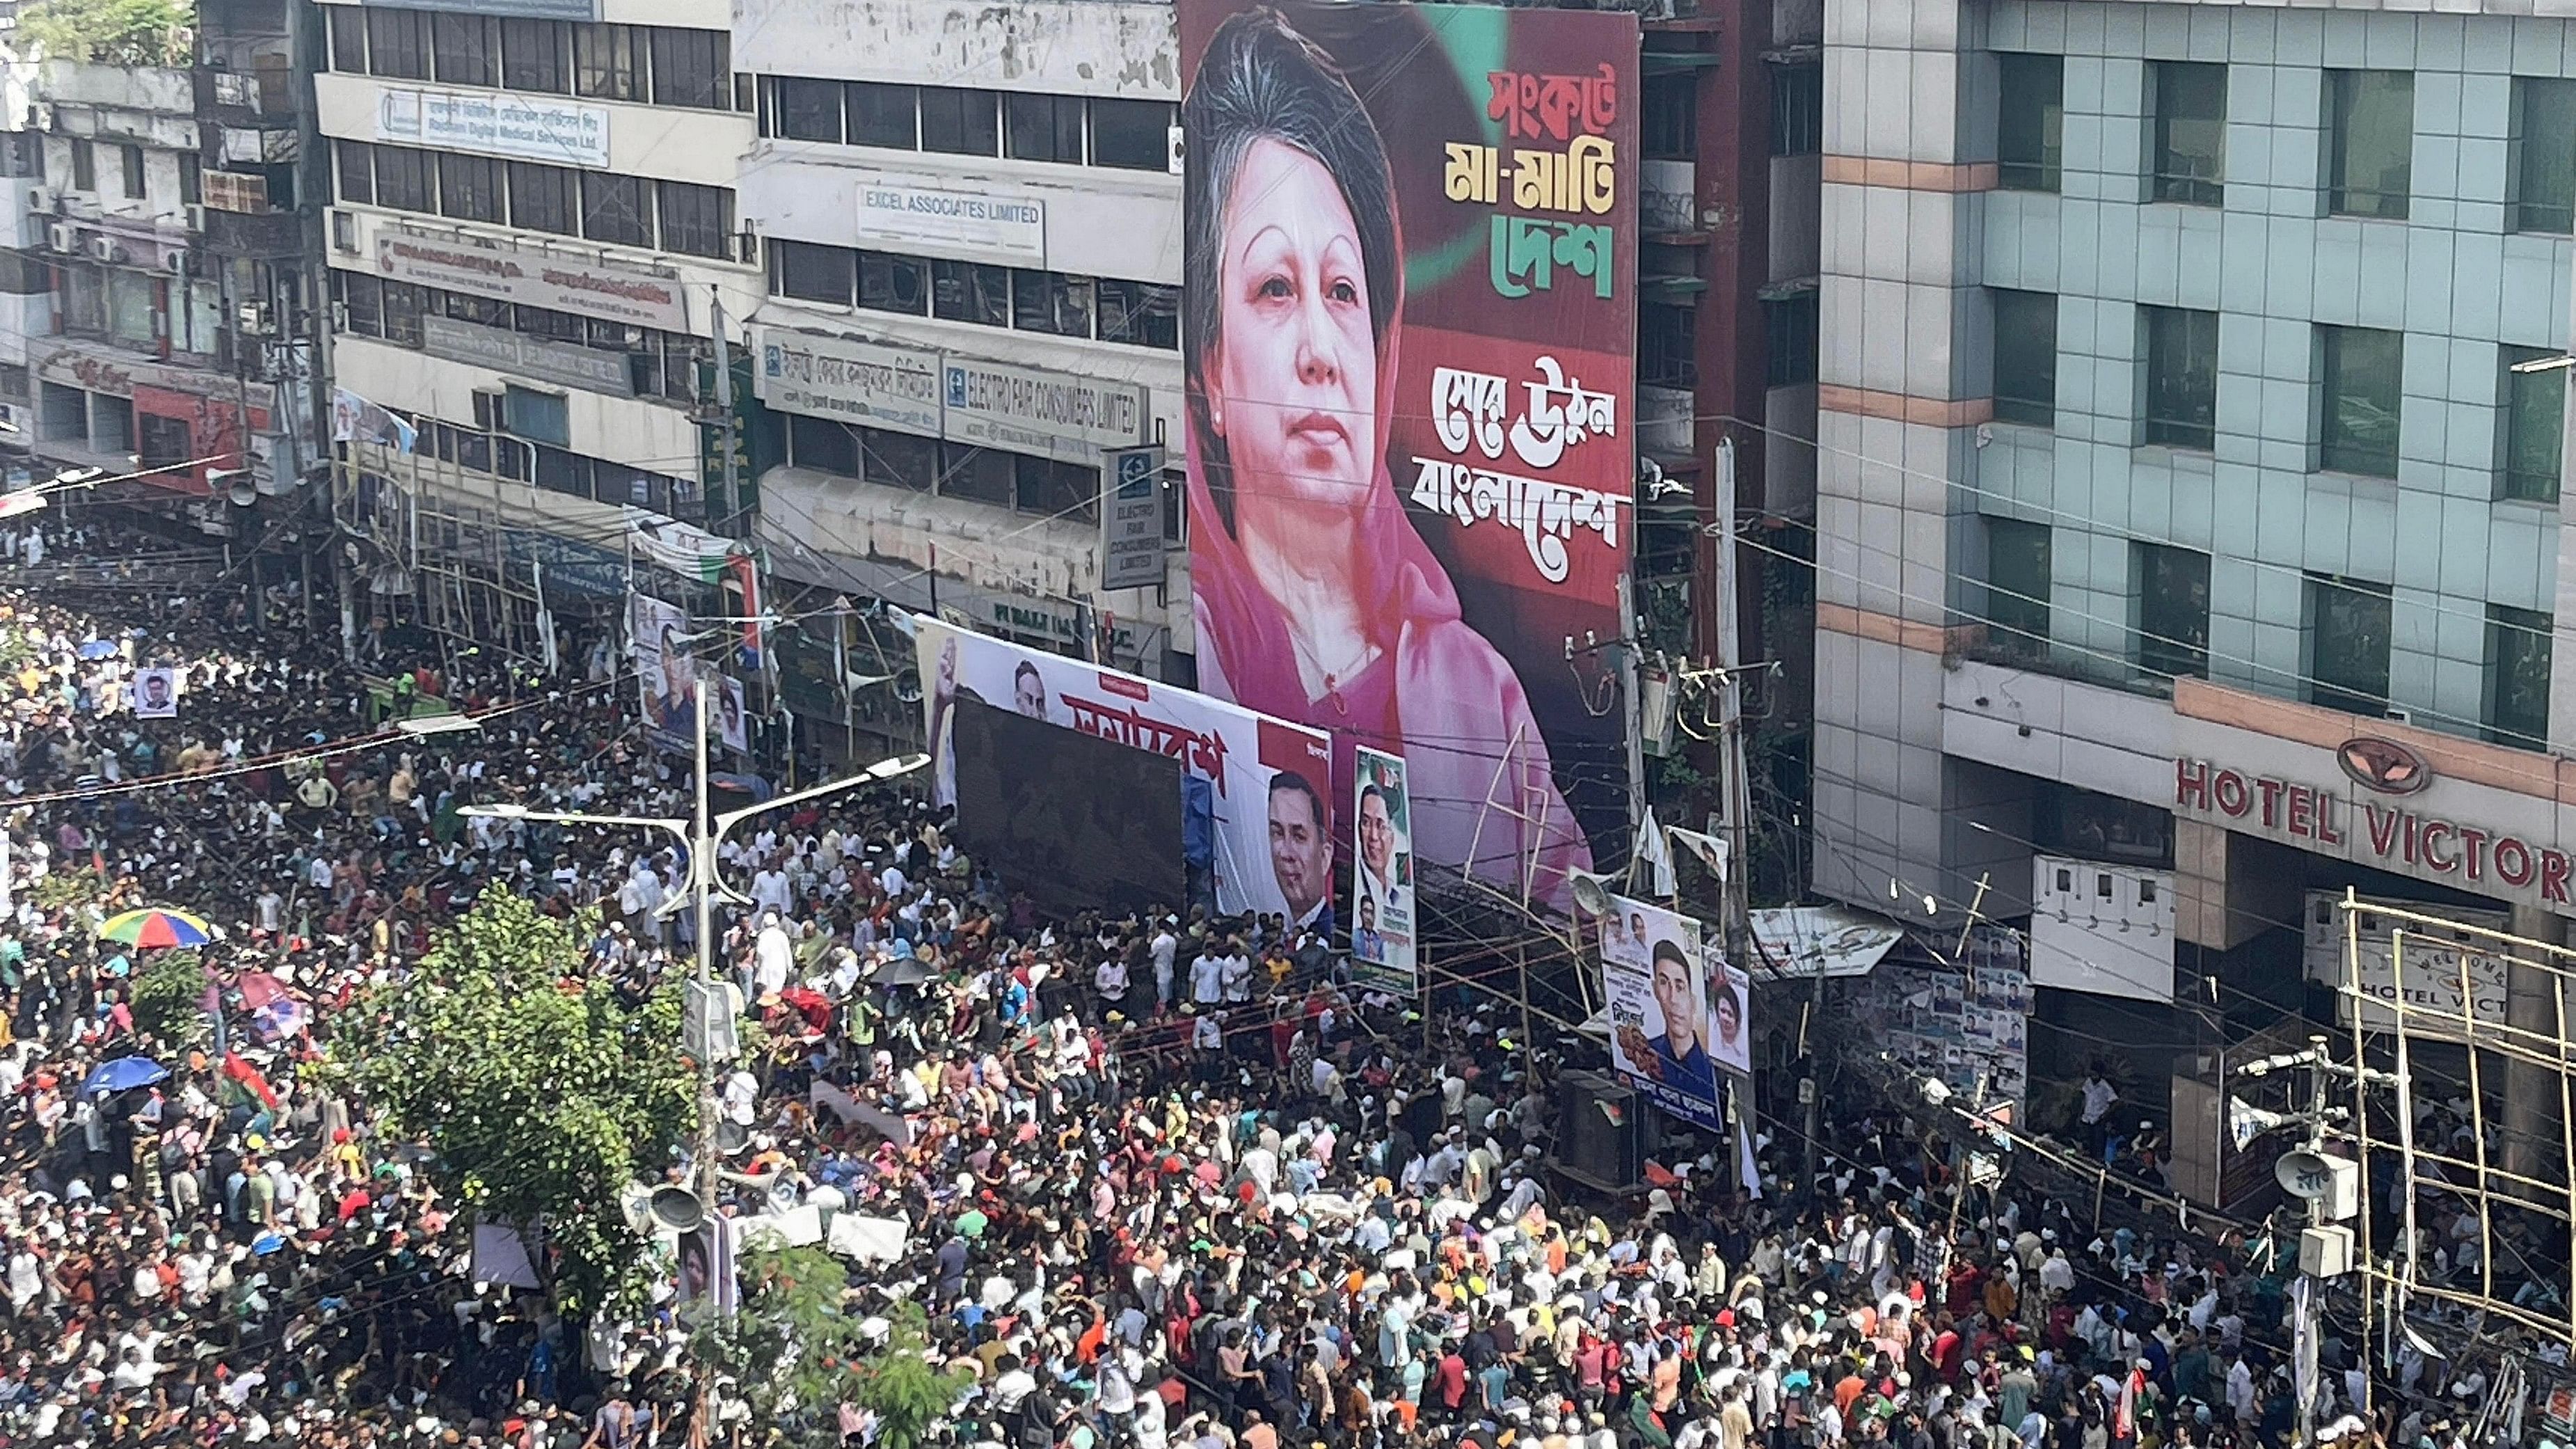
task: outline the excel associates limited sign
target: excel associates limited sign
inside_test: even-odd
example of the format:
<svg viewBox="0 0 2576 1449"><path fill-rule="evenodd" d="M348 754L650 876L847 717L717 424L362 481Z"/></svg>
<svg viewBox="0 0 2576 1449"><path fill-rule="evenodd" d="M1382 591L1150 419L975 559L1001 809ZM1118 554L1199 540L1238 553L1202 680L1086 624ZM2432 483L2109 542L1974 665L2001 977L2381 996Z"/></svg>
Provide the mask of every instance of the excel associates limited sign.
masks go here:
<svg viewBox="0 0 2576 1449"><path fill-rule="evenodd" d="M2557 815L2549 802L2462 781L2438 781L2422 757L2395 741L2361 738L2345 742L2312 773L2186 756L2175 760L2174 815L2473 893L2565 913L2576 903L2576 858L2547 826ZM2328 752L2296 746L2302 756Z"/></svg>

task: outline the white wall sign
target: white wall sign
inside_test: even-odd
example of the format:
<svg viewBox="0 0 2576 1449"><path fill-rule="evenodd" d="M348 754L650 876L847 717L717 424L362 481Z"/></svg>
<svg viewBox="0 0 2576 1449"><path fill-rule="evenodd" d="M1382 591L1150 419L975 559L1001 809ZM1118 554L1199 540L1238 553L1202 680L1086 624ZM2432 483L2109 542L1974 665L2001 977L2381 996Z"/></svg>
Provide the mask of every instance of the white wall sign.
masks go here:
<svg viewBox="0 0 2576 1449"><path fill-rule="evenodd" d="M1143 387L952 354L763 327L754 329L756 392L771 408L1099 467L1103 450L1137 445L1148 417Z"/></svg>
<svg viewBox="0 0 2576 1449"><path fill-rule="evenodd" d="M1103 590L1161 585L1165 579L1163 472L1166 465L1166 450L1160 446L1112 451L1106 455L1100 512L1102 528L1099 587Z"/></svg>
<svg viewBox="0 0 2576 1449"><path fill-rule="evenodd" d="M860 239L912 251L922 244L963 254L980 254L997 260L1043 266L1046 254L1044 201L1017 188L988 184L934 186L878 177L858 183L855 233Z"/></svg>
<svg viewBox="0 0 2576 1449"><path fill-rule="evenodd" d="M461 92L389 88L380 93L375 128L375 140L597 169L609 166L609 110L555 98L488 91Z"/></svg>
<svg viewBox="0 0 2576 1449"><path fill-rule="evenodd" d="M387 279L669 331L690 332L686 299L678 279L639 269L559 256L540 250L503 243L428 236L407 231L389 231L377 237L376 272Z"/></svg>
<svg viewBox="0 0 2576 1449"><path fill-rule="evenodd" d="M2363 898L2357 928L2348 941L2341 891L2317 890L2306 892L2304 956L2309 979L2338 988L2338 1021L2350 1023L2355 1001L2339 989L2345 979L2344 959L2348 944L2357 948L2357 987L2379 1001L2398 1002L2401 988L2393 950L2395 928L2408 932L2403 985L2404 1025L2408 1035L2465 1039L2470 1021L2497 1028L2507 1022L2509 973L2506 956L2492 949L2493 941L2468 930L2447 932L2411 921L2373 914L2371 898ZM2509 912L2391 901L2406 910L2496 932L2510 931ZM2387 1031L2399 1024L2397 1010L2366 1008L2361 1024L2366 1030Z"/></svg>
<svg viewBox="0 0 2576 1449"><path fill-rule="evenodd" d="M630 363L626 355L542 339L438 316L422 318L423 350L432 356L493 368L502 372L621 397L634 397Z"/></svg>

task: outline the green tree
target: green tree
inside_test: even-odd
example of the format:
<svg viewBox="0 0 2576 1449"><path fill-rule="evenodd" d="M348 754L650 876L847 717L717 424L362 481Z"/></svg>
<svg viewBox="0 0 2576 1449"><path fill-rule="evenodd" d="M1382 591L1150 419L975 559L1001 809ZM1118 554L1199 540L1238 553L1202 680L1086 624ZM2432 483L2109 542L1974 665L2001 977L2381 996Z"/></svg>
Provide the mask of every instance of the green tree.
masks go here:
<svg viewBox="0 0 2576 1449"><path fill-rule="evenodd" d="M548 916L524 898L494 889L439 938L414 972L354 1003L332 1048L333 1066L382 1112L391 1131L422 1140L435 1152L439 1172L483 1221L542 1226L544 1248L539 1265L559 1306L570 1313L591 1310L642 1287L644 1242L625 1222L620 1196L631 1182L660 1175L695 1116L695 1083L680 1051L682 1001L673 987L630 1009L607 981L584 973L585 944L596 923L588 914L568 921Z"/></svg>
<svg viewBox="0 0 2576 1449"><path fill-rule="evenodd" d="M167 1047L193 1045L200 1037L210 1037L203 1008L208 981L198 952L190 949L169 949L152 952L142 969L132 978L131 1005L138 1032Z"/></svg>
<svg viewBox="0 0 2576 1449"><path fill-rule="evenodd" d="M702 1324L695 1339L700 1362L735 1381L732 1392L747 1402L753 1422L771 1427L786 1444L819 1446L839 1443L836 1407L846 1401L876 1415L877 1443L887 1449L913 1449L929 1425L950 1413L969 1380L962 1370L934 1368L926 1356L927 1338L921 1308L911 1303L898 1305L881 1344L871 1351L863 1321L846 1312L847 1274L839 1260L821 1247L748 1248L741 1261L742 1298L738 1313Z"/></svg>
<svg viewBox="0 0 2576 1449"><path fill-rule="evenodd" d="M38 0L18 12L17 28L22 38L40 48L48 58L131 67L185 65L192 50L193 7L170 0Z"/></svg>

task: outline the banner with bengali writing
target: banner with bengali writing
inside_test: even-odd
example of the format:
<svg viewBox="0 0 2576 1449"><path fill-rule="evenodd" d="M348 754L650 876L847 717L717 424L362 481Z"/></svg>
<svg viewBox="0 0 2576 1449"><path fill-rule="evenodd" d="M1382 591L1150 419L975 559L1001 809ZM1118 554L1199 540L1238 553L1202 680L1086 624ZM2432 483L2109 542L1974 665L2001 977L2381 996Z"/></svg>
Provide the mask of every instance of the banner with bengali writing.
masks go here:
<svg viewBox="0 0 2576 1449"><path fill-rule="evenodd" d="M1478 6L1179 0L1184 92L1184 339L1194 621L1203 689L1334 733L1336 799L1352 801L1359 745L1403 757L1421 857L1562 903L1565 871L1625 854L1625 761L1615 656L1585 644L1620 637L1619 589L1632 549L1640 28L1630 13Z"/></svg>

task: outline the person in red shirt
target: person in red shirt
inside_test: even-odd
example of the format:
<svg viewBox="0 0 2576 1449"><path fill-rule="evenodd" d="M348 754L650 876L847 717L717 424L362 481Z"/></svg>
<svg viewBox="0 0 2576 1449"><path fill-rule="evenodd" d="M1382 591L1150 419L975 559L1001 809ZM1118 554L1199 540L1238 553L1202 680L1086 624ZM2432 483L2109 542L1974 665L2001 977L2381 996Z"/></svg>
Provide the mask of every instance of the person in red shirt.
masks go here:
<svg viewBox="0 0 2576 1449"><path fill-rule="evenodd" d="M1466 1363L1454 1343L1445 1349L1436 1370L1432 1386L1433 1396L1448 1415L1455 1417L1464 1405L1467 1389Z"/></svg>

